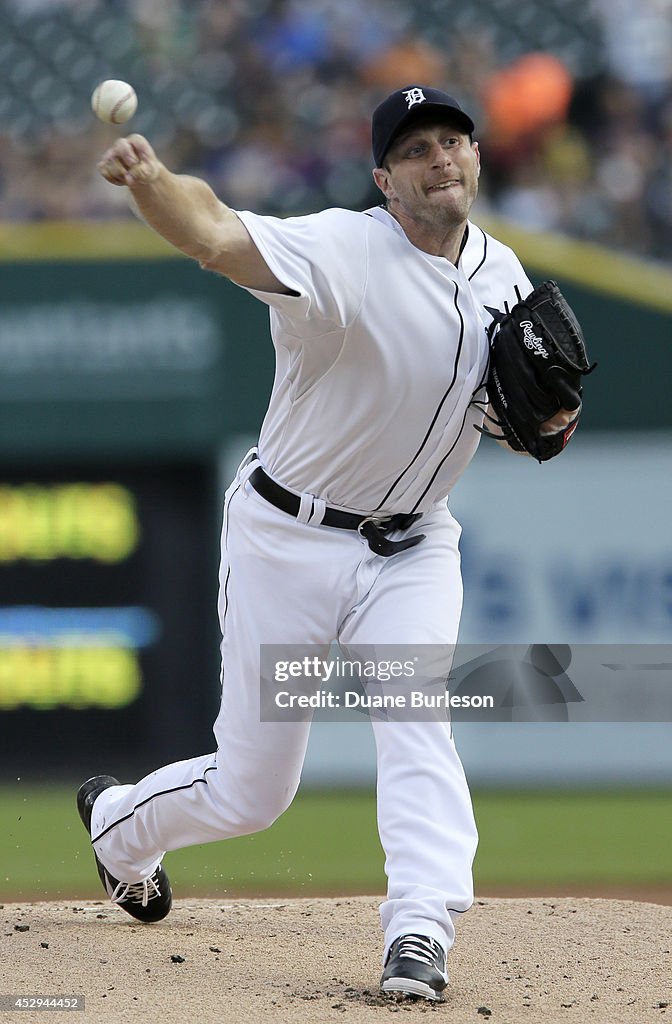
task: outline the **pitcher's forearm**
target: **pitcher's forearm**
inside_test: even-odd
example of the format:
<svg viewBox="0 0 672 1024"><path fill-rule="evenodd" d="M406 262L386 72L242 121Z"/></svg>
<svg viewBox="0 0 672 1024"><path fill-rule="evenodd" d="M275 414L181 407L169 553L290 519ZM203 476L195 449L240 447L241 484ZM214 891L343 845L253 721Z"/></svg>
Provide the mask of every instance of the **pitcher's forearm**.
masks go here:
<svg viewBox="0 0 672 1024"><path fill-rule="evenodd" d="M173 173L159 160L150 143L142 135L135 134L117 140L104 154L98 165L99 172L111 184L128 187L137 212L147 224L179 250L200 262L202 266L226 276L241 285L263 291L285 293L290 290L270 270L240 219L230 208L220 201L207 183L197 178Z"/></svg>
<svg viewBox="0 0 672 1024"><path fill-rule="evenodd" d="M226 236L227 220L234 234L238 232L240 223L235 214L218 199L208 184L197 178L172 173L161 163L156 178L148 183L135 183L129 187L133 202L143 220L170 243L187 255L205 264L209 263L220 254Z"/></svg>
<svg viewBox="0 0 672 1024"><path fill-rule="evenodd" d="M207 183L197 178L173 173L158 158L151 144L141 135L133 134L125 138L120 138L106 151L97 167L105 179L115 185L126 185L129 189L138 212L145 222L172 244L186 254L204 262L209 262L227 246L227 228L230 224L235 234L240 233L240 223L234 213L221 203Z"/></svg>

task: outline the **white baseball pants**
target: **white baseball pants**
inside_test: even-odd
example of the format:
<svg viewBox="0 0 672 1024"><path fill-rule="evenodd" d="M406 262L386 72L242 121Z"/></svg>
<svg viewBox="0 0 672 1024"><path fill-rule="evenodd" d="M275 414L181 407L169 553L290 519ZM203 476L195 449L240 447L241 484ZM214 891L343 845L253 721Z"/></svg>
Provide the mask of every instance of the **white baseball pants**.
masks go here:
<svg viewBox="0 0 672 1024"><path fill-rule="evenodd" d="M214 727L217 752L162 767L134 785L106 789L93 806L92 841L98 857L117 879L136 883L152 873L167 851L263 830L288 808L298 788L308 737L310 722L260 722L260 644L320 644L326 656L335 637L348 646L450 644L456 643L462 593L458 546L460 527L444 506L427 515L412 529L427 534L422 544L388 558L374 554L358 533L316 526L295 519L265 502L246 481L253 462L238 474L226 495L222 539L219 610L222 632L222 705ZM454 943L454 918L469 908L473 898L471 869L477 841L469 791L447 721L372 721L376 744L378 829L386 858L388 894L380 909L386 950L401 933L431 935L448 950Z"/></svg>

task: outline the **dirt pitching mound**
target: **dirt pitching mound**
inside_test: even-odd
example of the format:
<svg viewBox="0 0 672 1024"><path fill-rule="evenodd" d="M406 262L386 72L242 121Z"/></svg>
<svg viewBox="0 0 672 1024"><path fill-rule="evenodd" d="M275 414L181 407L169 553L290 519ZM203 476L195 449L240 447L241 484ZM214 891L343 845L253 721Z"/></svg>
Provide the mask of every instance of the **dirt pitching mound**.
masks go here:
<svg viewBox="0 0 672 1024"><path fill-rule="evenodd" d="M399 1021L444 1024L519 1024L587 1024L645 1024L672 1020L672 908L654 904L594 899L480 899L460 923L457 944L449 959L451 984L444 1004L382 998L378 993L381 952L376 897L253 901L178 900L168 920L153 926L136 924L122 912L103 902L7 904L1 909L3 928L0 992L5 996L85 996L85 1011L67 1018L115 1024L193 1022L205 1024L318 1024L335 1021L357 1024L389 1020L389 1013L401 1014ZM45 1021L44 1013L22 1011L22 1020Z"/></svg>

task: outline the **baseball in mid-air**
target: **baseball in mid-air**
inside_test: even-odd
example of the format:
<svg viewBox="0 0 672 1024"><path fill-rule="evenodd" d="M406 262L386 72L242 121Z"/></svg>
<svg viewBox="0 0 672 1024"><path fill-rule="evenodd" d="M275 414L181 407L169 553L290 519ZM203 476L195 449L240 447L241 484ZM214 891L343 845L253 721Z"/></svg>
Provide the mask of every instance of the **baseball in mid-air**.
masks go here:
<svg viewBox="0 0 672 1024"><path fill-rule="evenodd" d="M119 80L105 80L96 87L91 98L91 106L96 116L105 123L117 125L125 123L132 117L136 110L138 101L134 88L126 82Z"/></svg>

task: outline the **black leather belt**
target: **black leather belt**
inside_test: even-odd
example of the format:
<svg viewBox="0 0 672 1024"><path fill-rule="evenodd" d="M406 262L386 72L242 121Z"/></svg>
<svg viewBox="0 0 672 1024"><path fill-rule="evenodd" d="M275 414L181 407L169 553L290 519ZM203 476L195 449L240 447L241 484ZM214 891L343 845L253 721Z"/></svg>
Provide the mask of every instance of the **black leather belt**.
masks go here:
<svg viewBox="0 0 672 1024"><path fill-rule="evenodd" d="M320 525L340 529L356 531L366 539L370 548L376 553L387 557L417 545L426 537L422 534L396 541L389 540L386 535L394 530L406 530L421 517L421 513L401 514L380 517L354 514L327 506ZM296 518L299 513L301 502L300 496L284 488L265 473L262 467L258 467L250 474L249 481L256 491L267 501L275 507Z"/></svg>

